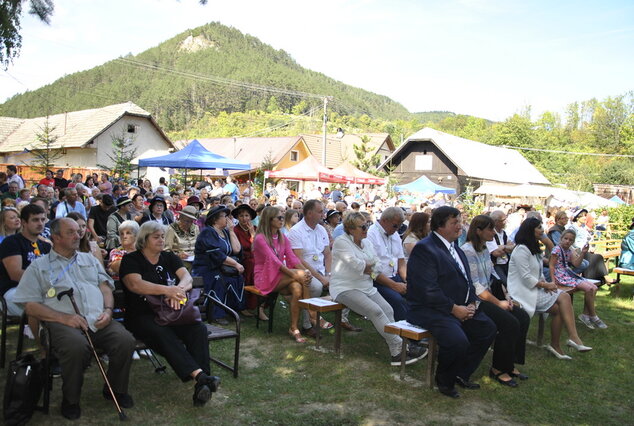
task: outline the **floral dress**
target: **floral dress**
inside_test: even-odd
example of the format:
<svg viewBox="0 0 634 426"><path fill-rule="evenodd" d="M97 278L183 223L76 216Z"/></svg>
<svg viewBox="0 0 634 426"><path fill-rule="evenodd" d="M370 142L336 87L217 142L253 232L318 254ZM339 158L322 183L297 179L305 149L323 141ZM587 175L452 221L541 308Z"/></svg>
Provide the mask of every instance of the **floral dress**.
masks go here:
<svg viewBox="0 0 634 426"><path fill-rule="evenodd" d="M585 280L581 277L577 276L570 267L571 249L563 249L560 245L553 247L552 254L557 256L557 261L555 267L555 276L556 282L563 286L571 287L575 287Z"/></svg>

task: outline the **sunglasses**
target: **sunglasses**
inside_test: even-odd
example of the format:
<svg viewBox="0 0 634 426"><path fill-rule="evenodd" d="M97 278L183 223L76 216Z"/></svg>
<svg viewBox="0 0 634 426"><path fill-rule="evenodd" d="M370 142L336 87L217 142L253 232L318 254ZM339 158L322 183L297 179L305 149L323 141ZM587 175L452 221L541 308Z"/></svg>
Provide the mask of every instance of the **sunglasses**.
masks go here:
<svg viewBox="0 0 634 426"><path fill-rule="evenodd" d="M279 220L284 220L284 216L280 215L281 216L274 217Z"/></svg>
<svg viewBox="0 0 634 426"><path fill-rule="evenodd" d="M365 231L370 227L366 224L364 224L357 227L359 228L363 231Z"/></svg>

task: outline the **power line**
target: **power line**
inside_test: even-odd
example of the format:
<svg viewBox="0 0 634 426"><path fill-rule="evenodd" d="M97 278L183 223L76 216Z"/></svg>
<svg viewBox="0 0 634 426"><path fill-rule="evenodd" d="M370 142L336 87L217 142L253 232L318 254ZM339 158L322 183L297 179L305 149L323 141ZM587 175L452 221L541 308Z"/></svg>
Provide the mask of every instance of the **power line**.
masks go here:
<svg viewBox="0 0 634 426"><path fill-rule="evenodd" d="M118 58L117 61L129 66L163 72L183 77L200 81L205 81L218 84L243 88L253 90L262 91L300 97L322 99L330 96L279 88L251 83L215 76L179 70L172 68L150 64L140 61L127 58Z"/></svg>
<svg viewBox="0 0 634 426"><path fill-rule="evenodd" d="M315 113L320 107L315 107L310 110L293 118L287 122L274 126L270 126L270 127L258 130L246 135L236 136L236 138L245 138L257 135L262 133L271 132L280 128L287 126L295 121L297 121L300 117L305 116L307 117Z"/></svg>
<svg viewBox="0 0 634 426"><path fill-rule="evenodd" d="M540 152L556 153L565 154L579 155L592 156L607 157L630 158L634 158L634 155L616 154L594 153L574 152L570 151L556 150L535 148L523 147L510 146L506 145L500 145L504 148L516 149L521 150L526 150Z"/></svg>

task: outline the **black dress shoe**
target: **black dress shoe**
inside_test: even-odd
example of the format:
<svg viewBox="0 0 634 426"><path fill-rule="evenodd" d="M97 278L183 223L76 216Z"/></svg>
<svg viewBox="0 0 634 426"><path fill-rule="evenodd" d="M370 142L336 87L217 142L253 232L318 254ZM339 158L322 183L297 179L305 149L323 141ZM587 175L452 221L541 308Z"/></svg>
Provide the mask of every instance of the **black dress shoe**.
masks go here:
<svg viewBox="0 0 634 426"><path fill-rule="evenodd" d="M134 404L132 397L126 393L120 393L114 392L116 398L118 403L121 408L133 408ZM112 401L112 396L109 391L106 385L104 385L102 392L104 398L108 400Z"/></svg>
<svg viewBox="0 0 634 426"><path fill-rule="evenodd" d="M454 388L456 387L450 387L441 385L437 385L438 387L439 392L444 395L455 399L460 397L460 395L456 389Z"/></svg>
<svg viewBox="0 0 634 426"><path fill-rule="evenodd" d="M521 380L526 380L530 377L529 376L522 373L517 374L512 372L509 374L511 377L518 378Z"/></svg>
<svg viewBox="0 0 634 426"><path fill-rule="evenodd" d="M61 412L62 416L69 420L76 420L80 418L81 414L80 405L78 404L72 404L63 399L61 406Z"/></svg>
<svg viewBox="0 0 634 426"><path fill-rule="evenodd" d="M456 383L462 387L466 389L473 390L480 389L480 385L477 383L469 381L457 376L456 379Z"/></svg>
<svg viewBox="0 0 634 426"><path fill-rule="evenodd" d="M506 386L513 388L514 388L518 386L517 382L511 378L510 380L506 380L506 381L501 379L500 376L504 374L503 372L495 373L494 373L493 369L490 369L489 374L490 377L494 379L499 383ZM511 374L509 374L509 376L514 376Z"/></svg>

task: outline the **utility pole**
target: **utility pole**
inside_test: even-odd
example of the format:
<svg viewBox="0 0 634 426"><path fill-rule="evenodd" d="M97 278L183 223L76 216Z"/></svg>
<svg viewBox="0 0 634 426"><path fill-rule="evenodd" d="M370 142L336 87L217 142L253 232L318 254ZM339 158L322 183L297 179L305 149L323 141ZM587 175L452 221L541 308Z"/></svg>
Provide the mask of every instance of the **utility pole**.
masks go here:
<svg viewBox="0 0 634 426"><path fill-rule="evenodd" d="M326 157L327 135L327 111L328 97L324 97L324 107L323 124L323 128L322 159L322 163L325 168L326 166Z"/></svg>

